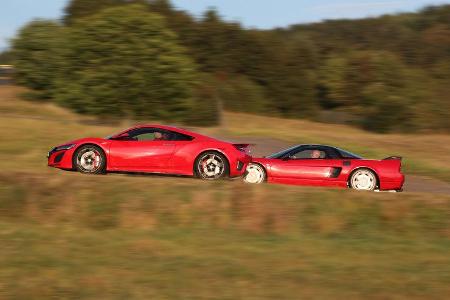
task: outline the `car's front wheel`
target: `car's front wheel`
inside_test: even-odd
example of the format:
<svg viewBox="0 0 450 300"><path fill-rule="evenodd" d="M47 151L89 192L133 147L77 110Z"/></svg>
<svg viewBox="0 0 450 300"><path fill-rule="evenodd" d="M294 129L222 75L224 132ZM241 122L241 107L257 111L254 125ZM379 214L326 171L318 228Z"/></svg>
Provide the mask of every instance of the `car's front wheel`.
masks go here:
<svg viewBox="0 0 450 300"><path fill-rule="evenodd" d="M359 169L354 172L351 176L349 183L350 183L350 187L356 190L374 191L377 186L377 178L374 172L368 169L362 168L364 169Z"/></svg>
<svg viewBox="0 0 450 300"><path fill-rule="evenodd" d="M100 174L105 172L106 162L106 158L104 152L99 147L92 145L85 145L76 150L74 157L74 164L77 170L82 173Z"/></svg>
<svg viewBox="0 0 450 300"><path fill-rule="evenodd" d="M222 178L228 176L229 170L229 165L227 160L222 154L213 151L209 151L202 154L198 157L195 162L195 173L199 178L207 180L214 180Z"/></svg>
<svg viewBox="0 0 450 300"><path fill-rule="evenodd" d="M249 164L246 170L246 174L244 177L244 181L247 183L255 184L259 184L264 182L266 178L266 173L264 169L261 165L252 163L250 164Z"/></svg>

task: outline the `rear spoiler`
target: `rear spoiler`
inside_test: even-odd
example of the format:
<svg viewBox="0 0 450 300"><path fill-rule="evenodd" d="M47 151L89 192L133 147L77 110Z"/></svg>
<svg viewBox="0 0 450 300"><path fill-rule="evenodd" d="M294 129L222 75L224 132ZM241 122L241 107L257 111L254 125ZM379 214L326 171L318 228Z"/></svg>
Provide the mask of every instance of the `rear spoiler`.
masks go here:
<svg viewBox="0 0 450 300"><path fill-rule="evenodd" d="M233 146L240 151L245 153L248 154L251 152L249 148L250 146L254 146L255 144L238 143L233 143Z"/></svg>
<svg viewBox="0 0 450 300"><path fill-rule="evenodd" d="M390 156L383 159L384 160L400 160L401 162L402 158L401 156Z"/></svg>

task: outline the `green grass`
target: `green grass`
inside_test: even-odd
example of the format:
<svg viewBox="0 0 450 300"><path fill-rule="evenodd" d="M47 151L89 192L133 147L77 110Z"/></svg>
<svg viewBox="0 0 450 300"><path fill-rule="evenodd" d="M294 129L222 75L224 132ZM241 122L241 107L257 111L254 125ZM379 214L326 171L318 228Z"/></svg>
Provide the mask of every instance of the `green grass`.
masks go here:
<svg viewBox="0 0 450 300"><path fill-rule="evenodd" d="M1 178L0 217L0 286L1 296L6 299L91 298L182 299L244 299L353 298L444 299L450 291L450 258L447 253L450 246L450 197L421 194L391 194L359 193L343 190L327 190L280 186L249 186L237 181L213 183L181 178L112 175L102 176L85 176L74 173L55 172L44 176L32 176L20 173Z"/></svg>
<svg viewBox="0 0 450 300"><path fill-rule="evenodd" d="M158 231L144 230L109 230L100 232L69 227L14 226L0 223L1 239L9 244L0 251L3 258L7 258L7 263L1 263L0 280L4 289L3 298L18 299L45 299L54 298L77 299L295 299L303 298L328 299L358 298L363 299L445 299L449 291L448 245L436 239L421 239L414 242L387 238L374 239L330 238L311 236L278 236L247 234L229 230L193 228L187 229L166 227Z"/></svg>

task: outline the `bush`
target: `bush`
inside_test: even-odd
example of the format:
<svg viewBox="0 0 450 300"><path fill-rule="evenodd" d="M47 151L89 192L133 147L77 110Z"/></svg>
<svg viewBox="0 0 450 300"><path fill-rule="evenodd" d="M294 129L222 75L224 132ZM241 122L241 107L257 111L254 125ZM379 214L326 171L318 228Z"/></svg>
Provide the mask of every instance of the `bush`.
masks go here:
<svg viewBox="0 0 450 300"><path fill-rule="evenodd" d="M196 79L195 65L184 53L184 49L178 45L176 35L166 28L165 21L161 16L147 12L138 4L107 9L95 15L76 21L68 30L68 49L64 59L65 65L60 71L56 84L55 100L82 113L101 115L130 116L140 118L153 118L174 121L184 121L190 109L192 89Z"/></svg>
<svg viewBox="0 0 450 300"><path fill-rule="evenodd" d="M57 73L62 63L62 47L65 42L64 38L65 30L63 26L56 22L47 20L37 20L28 24L20 30L19 35L12 41L12 49L13 63L16 69L16 78L19 83L37 91L41 97L50 98Z"/></svg>
<svg viewBox="0 0 450 300"><path fill-rule="evenodd" d="M137 5L127 5L105 9L94 15L74 20L68 28L52 21L35 21L23 28L13 45L18 82L42 93L47 98L52 98L55 102L79 112L101 116L130 117L136 119L153 119L188 123L200 119L205 126L216 122L217 106L210 106L209 99L194 98L194 93L199 79L195 64L185 53L185 49L179 45L176 34L167 28L163 16L148 12L145 6ZM202 109L205 105L210 107L206 110Z"/></svg>

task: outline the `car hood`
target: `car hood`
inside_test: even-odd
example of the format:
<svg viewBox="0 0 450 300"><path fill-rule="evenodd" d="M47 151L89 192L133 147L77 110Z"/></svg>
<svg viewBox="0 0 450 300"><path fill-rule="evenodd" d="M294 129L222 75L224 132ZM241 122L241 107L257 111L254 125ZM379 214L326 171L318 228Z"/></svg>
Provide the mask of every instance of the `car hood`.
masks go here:
<svg viewBox="0 0 450 300"><path fill-rule="evenodd" d="M59 145L58 146L66 145L71 144L76 144L76 145L84 143L90 143L101 144L107 142L108 140L101 138L90 137L88 138L84 138L68 141L70 142L66 142Z"/></svg>

